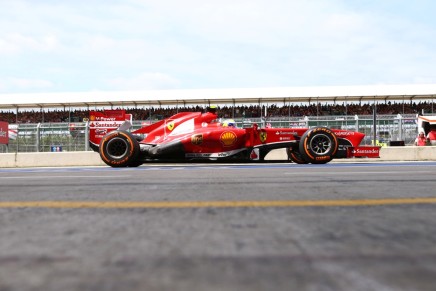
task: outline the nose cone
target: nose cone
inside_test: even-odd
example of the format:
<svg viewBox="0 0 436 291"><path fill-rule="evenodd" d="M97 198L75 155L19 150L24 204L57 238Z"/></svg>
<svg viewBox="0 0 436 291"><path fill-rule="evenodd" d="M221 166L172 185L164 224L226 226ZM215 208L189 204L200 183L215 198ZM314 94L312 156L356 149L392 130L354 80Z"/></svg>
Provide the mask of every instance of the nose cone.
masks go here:
<svg viewBox="0 0 436 291"><path fill-rule="evenodd" d="M352 142L354 146L358 146L361 143L365 136L366 135L360 132L355 132L354 138L356 139L352 141Z"/></svg>
<svg viewBox="0 0 436 291"><path fill-rule="evenodd" d="M352 131L340 130L335 133L338 138L342 138L347 140L352 143L353 146L358 146L362 141L365 136L365 134L358 132Z"/></svg>

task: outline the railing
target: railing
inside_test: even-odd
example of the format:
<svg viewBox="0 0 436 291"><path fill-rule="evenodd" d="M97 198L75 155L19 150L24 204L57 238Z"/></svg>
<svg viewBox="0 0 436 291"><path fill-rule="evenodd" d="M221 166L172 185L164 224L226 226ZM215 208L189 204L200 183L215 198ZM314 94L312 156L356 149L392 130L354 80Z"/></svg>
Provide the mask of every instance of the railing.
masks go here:
<svg viewBox="0 0 436 291"><path fill-rule="evenodd" d="M81 123L49 123L27 124L10 125L13 135L10 131L10 142L8 146L0 146L0 152L39 152L62 151L90 151L88 143L89 135L89 124L85 122ZM257 123L261 126L282 127L307 127L324 126L332 128L344 129L363 132L366 136L362 144L371 145L374 135L373 116L363 115L361 116L313 116L301 118L302 117L286 117L256 118L234 119L237 123L238 127L244 127L251 126L252 123ZM385 145L392 141L404 141L406 145L410 145L414 142L417 132L416 115L382 115L377 117L376 132L376 139L378 144ZM143 121L134 121L132 130L142 127Z"/></svg>

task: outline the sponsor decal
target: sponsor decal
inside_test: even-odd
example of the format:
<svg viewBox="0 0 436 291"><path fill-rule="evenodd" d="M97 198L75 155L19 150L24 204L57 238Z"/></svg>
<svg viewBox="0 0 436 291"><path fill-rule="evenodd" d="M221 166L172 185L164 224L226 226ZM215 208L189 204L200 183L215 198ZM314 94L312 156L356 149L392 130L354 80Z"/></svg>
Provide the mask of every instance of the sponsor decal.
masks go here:
<svg viewBox="0 0 436 291"><path fill-rule="evenodd" d="M93 121L95 122L91 122L90 125L91 128L117 128L125 121Z"/></svg>
<svg viewBox="0 0 436 291"><path fill-rule="evenodd" d="M370 149L366 149L358 148L357 149L353 149L352 153L355 154L377 154L379 153L379 149L373 149L375 148Z"/></svg>
<svg viewBox="0 0 436 291"><path fill-rule="evenodd" d="M297 132L288 132L282 131L278 131L277 130L276 135L297 135Z"/></svg>
<svg viewBox="0 0 436 291"><path fill-rule="evenodd" d="M265 131L261 131L260 134L260 140L263 144L266 140L267 138L267 133Z"/></svg>
<svg viewBox="0 0 436 291"><path fill-rule="evenodd" d="M223 145L223 146L228 147L233 145L236 143L237 137L235 133L231 131L226 131L222 133L220 137L220 140Z"/></svg>
<svg viewBox="0 0 436 291"><path fill-rule="evenodd" d="M91 121L95 121L95 116L94 115L90 115L89 121L90 120Z"/></svg>
<svg viewBox="0 0 436 291"><path fill-rule="evenodd" d="M203 127L207 127L208 125L208 123L204 122L200 125Z"/></svg>
<svg viewBox="0 0 436 291"><path fill-rule="evenodd" d="M196 134L191 137L191 143L195 145L201 145L203 142L203 134Z"/></svg>
<svg viewBox="0 0 436 291"><path fill-rule="evenodd" d="M186 153L185 156L187 158L211 158L209 159L223 158L230 157L246 149L235 149L237 150L225 151L227 152L209 153Z"/></svg>
<svg viewBox="0 0 436 291"><path fill-rule="evenodd" d="M221 152L219 153L189 153L185 155L185 157L190 158L224 158L233 155L233 153L231 152Z"/></svg>
<svg viewBox="0 0 436 291"><path fill-rule="evenodd" d="M172 121L167 124L167 128L170 132L171 131L174 129L175 125L176 124Z"/></svg>
<svg viewBox="0 0 436 291"><path fill-rule="evenodd" d="M291 140L291 138L289 137L280 137L279 140L283 140L281 141L286 140Z"/></svg>
<svg viewBox="0 0 436 291"><path fill-rule="evenodd" d="M380 153L380 147L373 147L367 146L363 146L361 147L349 148L349 155L352 156L357 157L361 157L378 158Z"/></svg>
<svg viewBox="0 0 436 291"><path fill-rule="evenodd" d="M355 135L355 132L349 131L343 131L339 132L334 133L338 136L346 136Z"/></svg>
<svg viewBox="0 0 436 291"><path fill-rule="evenodd" d="M332 132L327 128L319 128L314 130L312 131L314 132L321 131L328 132Z"/></svg>
<svg viewBox="0 0 436 291"><path fill-rule="evenodd" d="M95 120L98 121L116 121L117 119L113 117L104 117L99 116L95 117Z"/></svg>
<svg viewBox="0 0 436 291"><path fill-rule="evenodd" d="M95 134L98 135L105 135L107 133L107 129L95 129Z"/></svg>
<svg viewBox="0 0 436 291"><path fill-rule="evenodd" d="M0 122L0 144L8 144L9 142L9 124L6 122Z"/></svg>
<svg viewBox="0 0 436 291"><path fill-rule="evenodd" d="M184 156L187 158L208 158L212 156L212 153L188 153Z"/></svg>

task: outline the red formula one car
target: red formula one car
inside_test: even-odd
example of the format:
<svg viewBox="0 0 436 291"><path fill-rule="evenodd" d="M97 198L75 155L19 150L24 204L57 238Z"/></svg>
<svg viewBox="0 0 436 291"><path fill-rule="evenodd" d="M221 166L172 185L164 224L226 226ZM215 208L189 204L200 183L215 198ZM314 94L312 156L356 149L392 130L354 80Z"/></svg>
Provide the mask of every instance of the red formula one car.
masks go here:
<svg viewBox="0 0 436 291"><path fill-rule="evenodd" d="M262 128L255 124L248 128L237 128L229 124L217 122L217 115L211 112L183 112L133 131L129 132L131 116L120 110L112 110L104 112L91 112L90 119L90 145L94 150L99 152L102 159L107 165L114 167L133 167L138 166L148 161L188 161L203 160L226 161L262 161L271 150L282 148L287 150L289 160L301 164L309 163L318 164L323 164L335 159L357 157L367 157L374 158L379 157L379 147L365 146L358 146L365 135L358 132L321 127L309 128Z"/></svg>

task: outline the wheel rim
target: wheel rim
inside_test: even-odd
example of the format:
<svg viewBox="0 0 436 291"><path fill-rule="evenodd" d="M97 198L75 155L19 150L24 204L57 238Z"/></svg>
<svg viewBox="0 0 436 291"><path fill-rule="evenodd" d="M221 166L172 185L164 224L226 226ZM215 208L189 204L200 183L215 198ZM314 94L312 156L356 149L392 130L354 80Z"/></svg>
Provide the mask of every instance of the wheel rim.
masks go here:
<svg viewBox="0 0 436 291"><path fill-rule="evenodd" d="M113 159L119 159L125 156L128 150L128 146L127 142L124 139L117 137L114 138L108 141L107 146L107 154Z"/></svg>
<svg viewBox="0 0 436 291"><path fill-rule="evenodd" d="M323 134L316 134L312 139L310 143L310 147L313 152L318 155L321 155L326 154L330 151L332 147L332 143L331 139L327 136Z"/></svg>

